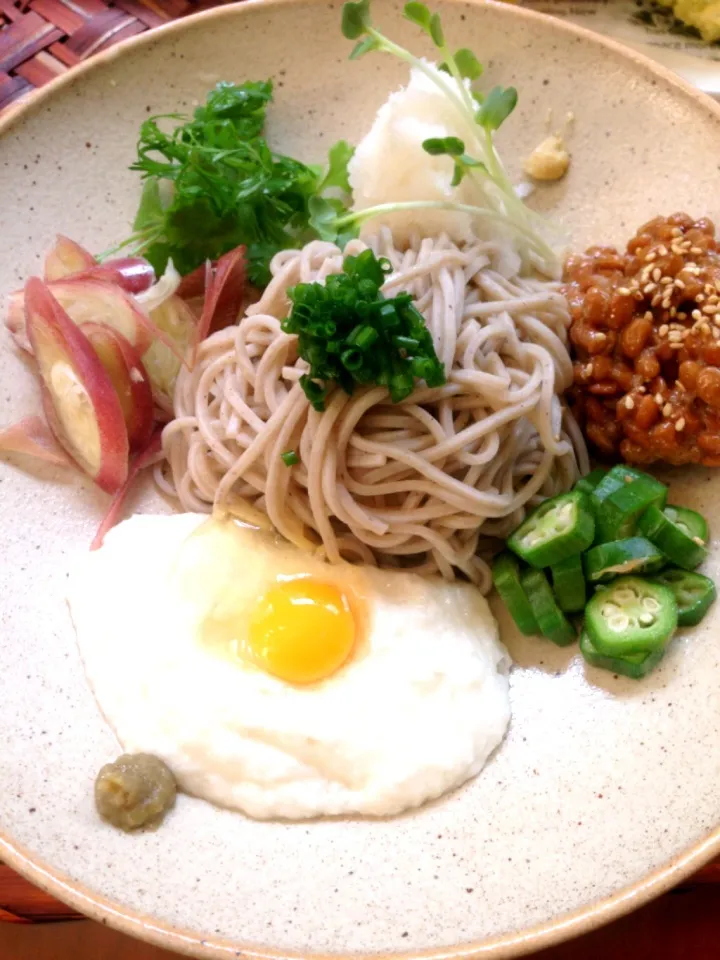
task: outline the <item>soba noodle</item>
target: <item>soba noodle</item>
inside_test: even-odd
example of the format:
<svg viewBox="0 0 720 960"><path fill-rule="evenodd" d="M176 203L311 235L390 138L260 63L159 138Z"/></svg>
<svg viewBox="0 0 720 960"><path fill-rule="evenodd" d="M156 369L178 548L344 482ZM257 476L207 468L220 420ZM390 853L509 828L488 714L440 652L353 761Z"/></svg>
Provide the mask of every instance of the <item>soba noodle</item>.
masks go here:
<svg viewBox="0 0 720 960"><path fill-rule="evenodd" d="M343 255L335 245L320 241L278 254L271 263L273 280L239 325L219 332L201 344L194 370L181 370L175 391L175 419L165 429L162 442L170 468L158 473L158 483L188 510L210 512L214 503L251 522L269 524L298 547L321 550L332 563L342 558L387 566L406 566L452 579L458 569L485 591L491 586L486 554L489 537L505 537L522 519L528 505L567 489L588 465L582 436L558 396L571 382L572 370L567 348L568 307L556 284L518 275L520 261L506 245L483 240L460 248L445 237L417 240L406 250L395 249L388 231L370 240L376 254L389 258L393 268L383 289L390 295L407 289L424 315L449 379L444 387L432 389L420 385L406 401L392 405L385 387L359 387L351 397L336 388L321 414L311 407L298 381L307 366L296 354L296 338L282 333L280 323L288 310L287 289L299 282L321 281L342 269ZM288 469L280 454L295 450L300 463ZM367 245L360 240L350 242L344 254L359 253Z"/></svg>

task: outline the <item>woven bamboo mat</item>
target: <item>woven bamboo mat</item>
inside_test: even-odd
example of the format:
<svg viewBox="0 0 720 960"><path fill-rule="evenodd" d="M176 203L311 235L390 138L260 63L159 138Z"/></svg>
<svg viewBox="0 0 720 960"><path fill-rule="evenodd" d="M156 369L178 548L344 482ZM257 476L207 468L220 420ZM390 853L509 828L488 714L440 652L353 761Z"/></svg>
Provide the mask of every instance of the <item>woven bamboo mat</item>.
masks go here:
<svg viewBox="0 0 720 960"><path fill-rule="evenodd" d="M177 18L219 4L217 0L113 0L107 3L102 0L0 0L0 113L18 99L25 96L74 66L117 43Z"/></svg>

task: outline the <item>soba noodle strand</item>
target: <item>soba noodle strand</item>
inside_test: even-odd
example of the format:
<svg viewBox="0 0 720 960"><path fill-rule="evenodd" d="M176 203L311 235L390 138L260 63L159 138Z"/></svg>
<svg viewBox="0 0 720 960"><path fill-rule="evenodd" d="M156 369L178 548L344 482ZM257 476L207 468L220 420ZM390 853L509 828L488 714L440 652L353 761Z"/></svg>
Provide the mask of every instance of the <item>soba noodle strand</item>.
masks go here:
<svg viewBox="0 0 720 960"><path fill-rule="evenodd" d="M163 444L170 468L158 472L158 483L188 510L210 512L216 503L251 523L269 521L283 536L303 549L321 550L331 563L346 559L389 566L405 566L451 579L459 569L486 592L491 584L486 552L490 537L504 537L520 522L528 506L568 488L588 464L582 437L558 396L571 382L572 368L566 347L569 319L566 303L556 284L519 276L520 261L507 245L482 241L459 248L445 237L417 240L406 250L396 249L387 230L371 240L374 251L388 259L393 267L383 290L389 295L408 290L425 318L449 378L446 386L430 389L421 384L404 402L392 405L385 387L359 387L351 397L336 388L321 414L311 407L298 381L307 366L297 355L296 338L282 333L280 322L290 309L286 290L297 283L319 281L342 270L343 254L332 244L316 241L299 250L282 251L271 263L273 278L262 298L236 327L218 332L201 344L195 369L180 371L175 394L175 419L164 429ZM297 452L299 464L288 468L280 455L289 450ZM363 241L351 241L344 255L367 249Z"/></svg>

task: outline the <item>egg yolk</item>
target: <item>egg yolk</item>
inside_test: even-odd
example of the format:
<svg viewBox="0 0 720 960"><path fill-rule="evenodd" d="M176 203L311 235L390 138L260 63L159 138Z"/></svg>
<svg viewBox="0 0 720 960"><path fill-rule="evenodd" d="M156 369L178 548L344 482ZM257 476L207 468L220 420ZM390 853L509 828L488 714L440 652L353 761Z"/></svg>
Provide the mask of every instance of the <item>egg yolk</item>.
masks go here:
<svg viewBox="0 0 720 960"><path fill-rule="evenodd" d="M356 623L347 597L335 586L309 579L301 578L277 583L268 590L258 603L251 615L248 632L249 648L254 661L270 674L291 683L304 684L315 682L328 677L340 668L350 655L356 639Z"/></svg>

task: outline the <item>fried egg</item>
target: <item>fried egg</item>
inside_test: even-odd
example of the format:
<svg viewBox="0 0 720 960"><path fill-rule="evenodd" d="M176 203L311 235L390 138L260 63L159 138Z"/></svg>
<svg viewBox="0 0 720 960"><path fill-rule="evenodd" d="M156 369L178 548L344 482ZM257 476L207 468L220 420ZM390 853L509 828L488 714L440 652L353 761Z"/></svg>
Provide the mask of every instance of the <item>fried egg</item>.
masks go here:
<svg viewBox="0 0 720 960"><path fill-rule="evenodd" d="M391 815L435 798L477 774L504 736L509 721L508 658L485 598L473 586L347 564L331 565L277 538L229 519L182 514L170 516L134 516L108 533L102 548L82 558L70 577L69 604L87 674L100 707L126 751L156 754L170 766L182 790L257 818L301 818L342 814Z"/></svg>

